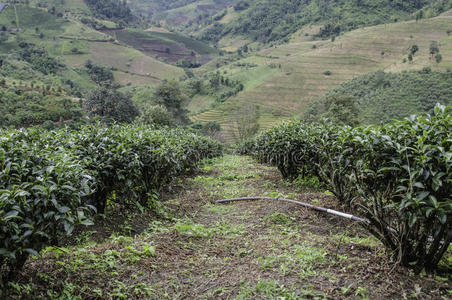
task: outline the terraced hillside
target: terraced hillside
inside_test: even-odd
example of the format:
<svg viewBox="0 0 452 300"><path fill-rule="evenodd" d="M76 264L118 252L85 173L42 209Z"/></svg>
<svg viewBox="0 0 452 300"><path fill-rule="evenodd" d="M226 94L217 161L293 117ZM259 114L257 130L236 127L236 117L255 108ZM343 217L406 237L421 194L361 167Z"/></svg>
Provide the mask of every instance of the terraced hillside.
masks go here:
<svg viewBox="0 0 452 300"><path fill-rule="evenodd" d="M333 41L314 41L310 36L313 28L304 28L293 35L290 43L262 50L258 54L241 59L239 63L251 63L253 67L238 67L236 63L221 67L220 71L225 72L234 78L239 78L245 83L245 90L221 105L216 105L215 109L224 112L224 124L230 124L235 109L247 103L254 103L260 106L263 115L268 114L273 116L274 120L273 124L284 118L302 115L309 103L327 91L357 76L381 69L387 71L396 72L427 67L444 71L452 67L452 16L446 13L435 18L369 27L356 30L340 36ZM429 48L431 41L437 41L443 58L439 64L432 58ZM412 62L403 62L408 56L411 45L418 45L419 49ZM193 120L201 118L206 121L216 121L205 112L200 116L193 116ZM229 131L224 134L232 142ZM304 35L309 32L309 36Z"/></svg>
<svg viewBox="0 0 452 300"><path fill-rule="evenodd" d="M195 63L205 63L209 61L217 55L218 51L204 43L175 33L167 32L146 31L137 29L120 29L116 30L105 30L104 32L112 36L117 40L127 45L131 46L152 57L159 57L173 63L183 60L189 61Z"/></svg>
<svg viewBox="0 0 452 300"><path fill-rule="evenodd" d="M88 59L97 64L113 68L116 81L122 84L143 85L153 85L165 79L177 78L184 74L183 69L167 64L145 54L129 46L117 42L109 35L95 30L81 23L78 17L75 17L71 10L60 17L49 13L44 9L35 8L21 5L11 5L0 13L0 24L9 28L13 26L21 31L18 35L11 32L11 37L0 44L0 50L4 55L19 48L19 43L23 40L37 45L44 48L51 55L73 68L81 68ZM74 80L79 80L83 86L90 87L83 78L83 72ZM74 8L81 7L80 3L74 0L72 3Z"/></svg>

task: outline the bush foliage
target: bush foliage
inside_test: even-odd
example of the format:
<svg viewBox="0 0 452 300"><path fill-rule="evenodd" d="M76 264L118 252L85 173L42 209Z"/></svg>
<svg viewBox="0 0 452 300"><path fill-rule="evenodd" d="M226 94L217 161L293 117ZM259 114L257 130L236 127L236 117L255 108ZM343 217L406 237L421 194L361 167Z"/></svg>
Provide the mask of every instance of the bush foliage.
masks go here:
<svg viewBox="0 0 452 300"><path fill-rule="evenodd" d="M292 123L279 126L264 133L243 145L239 150L243 153L250 153L259 160L277 165L284 177L318 177L342 203L353 208L368 219L367 229L389 248L397 261L406 266L414 266L418 271L424 269L435 269L452 241L452 149L452 107L439 106L435 107L433 116L427 115L413 116L409 118L382 126L360 127L356 128L326 124L317 124Z"/></svg>
<svg viewBox="0 0 452 300"><path fill-rule="evenodd" d="M0 131L0 279L4 283L12 279L22 267L29 255L38 255L43 248L50 245L57 245L60 237L70 234L75 224L90 224L94 212L103 213L108 201L112 205L124 207L139 204L143 207L150 207L152 196L175 178L195 168L201 159L221 155L221 145L207 138L198 136L179 129L165 129L157 130L147 127L120 126L104 127L89 125L75 131L65 129L41 133L38 129Z"/></svg>

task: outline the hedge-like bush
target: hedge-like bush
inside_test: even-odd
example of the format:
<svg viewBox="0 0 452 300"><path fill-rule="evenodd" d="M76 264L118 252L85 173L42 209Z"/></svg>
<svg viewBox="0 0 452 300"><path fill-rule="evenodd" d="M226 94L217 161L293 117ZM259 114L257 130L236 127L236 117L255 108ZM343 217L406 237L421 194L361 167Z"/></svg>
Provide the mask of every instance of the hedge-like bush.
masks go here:
<svg viewBox="0 0 452 300"><path fill-rule="evenodd" d="M115 126L107 128L99 128L95 126L86 126L72 137L73 150L85 167L93 173L97 184L96 192L90 198L92 204L96 206L99 213L103 212L106 204L113 191L118 196L114 200L123 205L130 205L137 201L145 205L150 192L157 191L177 176L196 167L201 159L221 155L222 148L220 144L210 139L198 136L179 129L169 129L155 130L149 127Z"/></svg>
<svg viewBox="0 0 452 300"><path fill-rule="evenodd" d="M309 124L297 123L285 124L267 131L254 139L253 143L248 142L240 148L240 152L250 154L260 160L277 165L284 177L309 176L317 176L335 195L340 202L353 208L367 217L370 223L366 227L390 249L397 261L406 266L414 265L418 271L423 268L434 269L447 250L452 238L452 107L436 106L434 116L424 115L416 116L383 126L375 126L356 128L335 126L330 124Z"/></svg>
<svg viewBox="0 0 452 300"><path fill-rule="evenodd" d="M1 278L5 281L11 280L21 268L30 254L35 255L47 245L57 245L59 237L71 233L75 224L89 224L91 210L81 199L92 191L93 179L81 167L76 157L70 151L49 147L43 147L43 136L36 130L19 130L0 134L0 266Z"/></svg>
<svg viewBox="0 0 452 300"><path fill-rule="evenodd" d="M22 130L0 131L0 280L0 285L12 279L22 267L29 255L37 255L44 247L58 244L59 237L71 234L75 224L91 224L93 212L103 213L108 200L116 205L129 206L139 203L146 206L150 193L157 192L177 176L193 170L203 158L219 156L222 152L222 146L213 140L177 129L165 129L157 130L147 127L120 126L104 127L88 125L75 132L67 129L40 132L36 129Z"/></svg>

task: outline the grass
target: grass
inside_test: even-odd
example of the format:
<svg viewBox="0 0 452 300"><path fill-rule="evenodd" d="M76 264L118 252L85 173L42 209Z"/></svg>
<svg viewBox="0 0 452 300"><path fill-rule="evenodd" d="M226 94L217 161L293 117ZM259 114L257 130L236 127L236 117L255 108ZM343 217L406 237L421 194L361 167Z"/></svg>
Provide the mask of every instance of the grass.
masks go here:
<svg viewBox="0 0 452 300"><path fill-rule="evenodd" d="M37 27L53 32L60 31L62 26L63 26L68 22L63 19L55 17L42 10L35 8L28 7L20 5L10 5L4 9L0 15L0 24L4 25L9 28L12 27L18 27L24 29L33 29L33 30Z"/></svg>
<svg viewBox="0 0 452 300"><path fill-rule="evenodd" d="M141 299L173 299L182 297L204 299L220 298L235 299L326 299L351 297L372 299L381 297L396 299L415 293L418 298L447 298L450 289L448 279L431 276L420 277L403 268L395 267L388 259L381 244L371 238L357 225L347 220L302 209L291 204L280 202L243 202L227 205L212 205L211 201L233 194L246 195L283 194L307 202L322 199L324 206L336 208L332 197L319 193L296 192L290 185L286 185L275 168L257 164L248 157L228 155L222 158L208 160L194 178L178 180L173 187L173 192L163 194L166 217L141 212L108 210L105 218L97 221L95 226L79 231L68 241L59 247L50 247L43 251L40 258L30 259L19 279L10 286L16 298L47 298L82 299L86 298Z"/></svg>
<svg viewBox="0 0 452 300"><path fill-rule="evenodd" d="M83 0L63 0L65 1L57 0L30 0L30 4L36 7L39 2L41 5L45 5L50 8L55 7L58 11L62 10L66 11L70 11L74 13L89 13L89 9L88 8Z"/></svg>

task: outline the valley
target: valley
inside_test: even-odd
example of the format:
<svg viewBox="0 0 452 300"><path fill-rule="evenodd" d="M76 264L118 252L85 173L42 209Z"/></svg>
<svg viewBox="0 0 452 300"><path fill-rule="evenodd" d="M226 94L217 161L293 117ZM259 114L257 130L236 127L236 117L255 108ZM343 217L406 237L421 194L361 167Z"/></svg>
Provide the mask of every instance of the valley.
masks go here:
<svg viewBox="0 0 452 300"><path fill-rule="evenodd" d="M452 0L278 0L6 0L0 6L0 299L450 299L452 292Z"/></svg>

